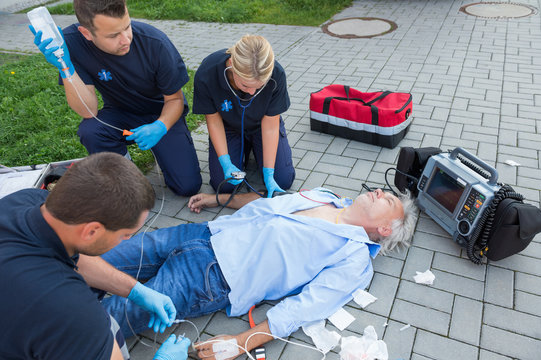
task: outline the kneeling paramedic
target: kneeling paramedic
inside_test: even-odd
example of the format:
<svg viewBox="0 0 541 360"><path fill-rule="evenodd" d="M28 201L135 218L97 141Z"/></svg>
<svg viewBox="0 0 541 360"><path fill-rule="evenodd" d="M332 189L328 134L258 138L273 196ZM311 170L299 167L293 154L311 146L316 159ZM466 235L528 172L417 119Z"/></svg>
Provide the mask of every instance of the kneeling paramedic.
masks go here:
<svg viewBox="0 0 541 360"><path fill-rule="evenodd" d="M0 298L0 317L3 321L0 336L0 359L117 359L128 359L129 355L118 325L102 306L93 288L115 294L149 314L149 327L161 332L171 325L177 314L174 304L169 297L137 282L134 278L114 268L98 257L123 241L127 241L143 224L155 200L155 194L149 182L133 163L120 155L106 152L92 155L74 163L60 179L52 191L36 189L24 189L0 199L0 284L3 294ZM186 360L189 339L176 339L174 334L156 352L154 360Z"/></svg>
<svg viewBox="0 0 541 360"><path fill-rule="evenodd" d="M69 106L83 118L79 126L78 133L81 142L90 154L100 152L115 152L130 158L126 145L136 143L141 150L151 149L163 174L166 185L176 194L182 196L191 196L199 191L202 181L199 164L192 138L185 119L189 109L181 88L189 81L187 70L180 54L167 36L151 25L131 20L125 0L73 0L73 7L79 22L62 30L65 42L62 47L64 54L63 59L68 67L69 76L63 72L63 67L54 54L56 47L50 45L51 39L43 38L41 32L35 33L34 42L44 54L47 61L61 70L59 82L63 86ZM95 90L100 92L104 105L98 112L98 99ZM125 136L123 130L130 130L131 135Z"/></svg>
<svg viewBox="0 0 541 360"><path fill-rule="evenodd" d="M289 145L283 120L281 115L290 107L290 99L287 91L286 72L274 58L274 53L269 42L260 35L245 35L230 48L216 51L205 58L199 67L194 78L194 86L193 113L205 115L210 140L209 158L210 183L216 192L220 183L234 173L244 169L244 162L253 150L258 169L262 174L269 198L276 192L283 192L291 186L295 177L291 149ZM231 178L226 185L220 187L220 192L231 193L240 180Z"/></svg>

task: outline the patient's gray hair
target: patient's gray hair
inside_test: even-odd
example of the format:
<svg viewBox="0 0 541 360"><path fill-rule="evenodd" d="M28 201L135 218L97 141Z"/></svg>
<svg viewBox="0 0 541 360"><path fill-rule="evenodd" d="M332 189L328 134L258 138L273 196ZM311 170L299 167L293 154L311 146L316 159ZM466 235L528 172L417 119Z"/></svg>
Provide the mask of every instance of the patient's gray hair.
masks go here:
<svg viewBox="0 0 541 360"><path fill-rule="evenodd" d="M377 239L373 239L381 245L380 253L386 255L395 248L404 249L409 248L417 220L418 214L418 209L408 190L407 194L399 194L398 197L402 203L404 213L404 217L401 219L394 219L391 224L392 231L391 235L385 237L381 236Z"/></svg>

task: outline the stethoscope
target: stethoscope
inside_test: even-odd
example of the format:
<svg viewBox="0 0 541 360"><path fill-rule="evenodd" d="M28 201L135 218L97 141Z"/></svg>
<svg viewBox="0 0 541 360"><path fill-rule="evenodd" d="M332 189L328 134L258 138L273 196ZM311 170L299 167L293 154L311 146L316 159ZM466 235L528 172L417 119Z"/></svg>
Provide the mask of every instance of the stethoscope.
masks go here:
<svg viewBox="0 0 541 360"><path fill-rule="evenodd" d="M227 77L227 70L233 68L230 66L225 68L223 73L226 84L237 100L239 105L242 109L241 122L241 144L240 161L239 161L242 171L244 165L243 161L244 143L244 122L245 112L247 108L251 105L254 98L262 92L265 88L271 79L274 83L274 87L273 91L275 90L277 85L275 80L271 77L255 94L250 97L246 99L239 96L232 87ZM241 101L248 102L246 105L242 105Z"/></svg>

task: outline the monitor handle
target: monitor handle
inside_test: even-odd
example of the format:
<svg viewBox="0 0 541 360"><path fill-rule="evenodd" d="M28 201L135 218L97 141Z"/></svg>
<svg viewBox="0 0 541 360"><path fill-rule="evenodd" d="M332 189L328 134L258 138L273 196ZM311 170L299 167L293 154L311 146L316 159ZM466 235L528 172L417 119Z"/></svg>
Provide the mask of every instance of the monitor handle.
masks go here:
<svg viewBox="0 0 541 360"><path fill-rule="evenodd" d="M459 154L470 160L477 165L491 174L488 182L489 185L497 185L498 174L497 170L479 158L460 147L457 147L451 152L450 157L452 160L456 160L458 155Z"/></svg>

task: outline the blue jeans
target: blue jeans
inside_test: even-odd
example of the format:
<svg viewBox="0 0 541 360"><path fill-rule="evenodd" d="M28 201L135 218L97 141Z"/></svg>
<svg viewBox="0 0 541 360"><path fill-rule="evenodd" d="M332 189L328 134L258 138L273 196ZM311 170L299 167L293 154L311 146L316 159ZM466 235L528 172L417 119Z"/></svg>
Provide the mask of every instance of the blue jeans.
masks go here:
<svg viewBox="0 0 541 360"><path fill-rule="evenodd" d="M130 239L123 242L101 257L118 269L135 277L140 267L139 280L146 283L144 285L171 297L177 311L177 318L181 319L201 316L210 313L223 309L229 305L228 294L230 290L218 264L210 242L210 232L206 223L201 224L184 224L173 227L160 229L144 234L139 234ZM125 315L127 313L131 325L136 333L146 330L150 316L145 310L122 297L112 296L101 301L104 307L117 321L125 337L128 338L134 335L128 326ZM140 268L141 248L143 239L143 253L142 264Z"/></svg>

